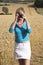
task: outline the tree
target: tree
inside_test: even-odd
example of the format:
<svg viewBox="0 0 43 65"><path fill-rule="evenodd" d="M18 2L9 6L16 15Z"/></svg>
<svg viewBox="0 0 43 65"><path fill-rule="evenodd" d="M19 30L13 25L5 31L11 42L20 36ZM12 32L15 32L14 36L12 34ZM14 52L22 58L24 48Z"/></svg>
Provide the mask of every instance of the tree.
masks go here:
<svg viewBox="0 0 43 65"><path fill-rule="evenodd" d="M38 7L43 7L43 0L36 0L35 2L35 6Z"/></svg>
<svg viewBox="0 0 43 65"><path fill-rule="evenodd" d="M8 10L9 11L7 7L3 7L2 10L5 14L8 14Z"/></svg>

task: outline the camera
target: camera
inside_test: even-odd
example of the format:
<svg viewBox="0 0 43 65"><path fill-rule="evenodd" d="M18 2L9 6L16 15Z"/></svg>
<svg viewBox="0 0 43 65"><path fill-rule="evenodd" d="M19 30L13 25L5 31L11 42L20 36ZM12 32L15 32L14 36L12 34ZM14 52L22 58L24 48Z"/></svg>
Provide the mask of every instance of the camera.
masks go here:
<svg viewBox="0 0 43 65"><path fill-rule="evenodd" d="M18 19L18 23L21 17L22 19L24 15L23 14L19 14ZM23 23L25 20L24 18L24 20Z"/></svg>
<svg viewBox="0 0 43 65"><path fill-rule="evenodd" d="M19 14L18 19L23 18L23 14Z"/></svg>

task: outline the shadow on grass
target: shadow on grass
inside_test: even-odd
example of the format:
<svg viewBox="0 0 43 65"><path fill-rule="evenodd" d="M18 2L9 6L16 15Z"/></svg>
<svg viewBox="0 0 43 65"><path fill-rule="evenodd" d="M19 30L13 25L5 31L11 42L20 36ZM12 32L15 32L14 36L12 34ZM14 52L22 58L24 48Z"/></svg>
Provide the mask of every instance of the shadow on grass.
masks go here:
<svg viewBox="0 0 43 65"><path fill-rule="evenodd" d="M33 3L32 5L28 5L28 7L36 8L35 7L35 5Z"/></svg>
<svg viewBox="0 0 43 65"><path fill-rule="evenodd" d="M8 14L2 13L0 13L0 15L12 15L12 13L6 13Z"/></svg>
<svg viewBox="0 0 43 65"><path fill-rule="evenodd" d="M10 6L10 4L4 3L0 3L0 6Z"/></svg>

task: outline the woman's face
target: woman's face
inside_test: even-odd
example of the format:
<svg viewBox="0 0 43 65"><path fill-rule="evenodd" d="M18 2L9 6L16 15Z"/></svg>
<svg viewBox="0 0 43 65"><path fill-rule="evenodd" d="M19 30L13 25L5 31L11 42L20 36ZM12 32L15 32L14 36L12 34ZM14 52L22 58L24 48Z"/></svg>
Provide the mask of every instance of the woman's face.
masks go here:
<svg viewBox="0 0 43 65"><path fill-rule="evenodd" d="M23 20L25 19L21 18L20 18L18 23L21 25L22 23L23 25Z"/></svg>

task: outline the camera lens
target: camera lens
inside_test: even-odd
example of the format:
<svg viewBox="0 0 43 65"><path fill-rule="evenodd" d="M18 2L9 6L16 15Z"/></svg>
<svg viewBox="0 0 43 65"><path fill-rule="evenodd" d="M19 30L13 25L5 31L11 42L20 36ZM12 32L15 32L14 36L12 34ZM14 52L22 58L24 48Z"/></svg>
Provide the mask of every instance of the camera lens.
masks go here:
<svg viewBox="0 0 43 65"><path fill-rule="evenodd" d="M18 18L23 18L23 14L19 14Z"/></svg>

